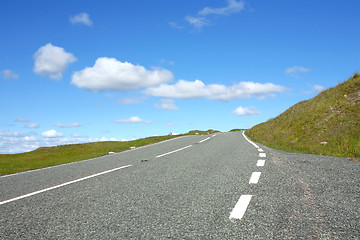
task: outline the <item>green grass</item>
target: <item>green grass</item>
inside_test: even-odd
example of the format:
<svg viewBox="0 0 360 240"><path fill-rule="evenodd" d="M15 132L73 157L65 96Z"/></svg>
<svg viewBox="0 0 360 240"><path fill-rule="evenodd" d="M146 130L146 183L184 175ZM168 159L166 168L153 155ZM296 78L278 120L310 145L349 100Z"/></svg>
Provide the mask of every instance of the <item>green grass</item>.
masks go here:
<svg viewBox="0 0 360 240"><path fill-rule="evenodd" d="M228 132L234 132L247 130L245 129L233 129Z"/></svg>
<svg viewBox="0 0 360 240"><path fill-rule="evenodd" d="M255 141L266 144L271 147L287 151L325 155L358 158L360 157L360 76L357 72L345 82L320 93L315 97L309 100L301 102L291 107L286 111L277 117L266 122L255 126L247 131L247 135ZM321 144L321 142L327 142L327 144Z"/></svg>
<svg viewBox="0 0 360 240"><path fill-rule="evenodd" d="M119 152L127 150L131 147L138 147L155 143L185 135L193 135L197 134L202 135L212 134L220 131L212 130L211 129L207 131L193 130L186 134L170 136L169 135L163 136L150 137L132 141L122 142L111 141L107 142L99 142L79 144L62 145L51 147L42 147L30 152L15 154L0 154L0 175L10 174L25 171L63 164L73 162L89 159L106 155L110 152Z"/></svg>
<svg viewBox="0 0 360 240"><path fill-rule="evenodd" d="M188 132L187 135L207 135L217 133L220 131L210 129L206 131L197 130L193 130Z"/></svg>
<svg viewBox="0 0 360 240"><path fill-rule="evenodd" d="M63 145L52 147L42 147L30 152L15 154L0 154L0 173L1 175L37 169L72 162L84 160L106 155L110 152L119 152L130 149L132 146L138 147L162 141L180 136L180 135L177 136L166 136L152 137L126 142L116 142L112 141L106 142L99 142L80 144Z"/></svg>

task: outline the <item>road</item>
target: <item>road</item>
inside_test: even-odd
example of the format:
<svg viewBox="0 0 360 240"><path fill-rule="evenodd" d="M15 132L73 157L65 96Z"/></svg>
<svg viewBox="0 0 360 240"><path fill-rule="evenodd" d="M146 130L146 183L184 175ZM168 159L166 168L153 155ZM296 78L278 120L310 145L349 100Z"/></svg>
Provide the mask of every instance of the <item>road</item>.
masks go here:
<svg viewBox="0 0 360 240"><path fill-rule="evenodd" d="M282 152L247 140L241 132L234 132L203 136L187 136L148 146L89 160L33 171L0 177L0 239L360 239L360 163L341 158L328 157Z"/></svg>

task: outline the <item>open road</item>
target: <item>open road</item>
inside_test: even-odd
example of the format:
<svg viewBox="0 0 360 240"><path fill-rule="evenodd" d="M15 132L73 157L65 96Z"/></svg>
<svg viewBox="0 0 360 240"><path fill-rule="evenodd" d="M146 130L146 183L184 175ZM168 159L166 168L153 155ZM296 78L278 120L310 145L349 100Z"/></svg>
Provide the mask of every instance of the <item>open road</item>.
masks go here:
<svg viewBox="0 0 360 240"><path fill-rule="evenodd" d="M360 239L360 163L341 158L289 153L272 149L260 144L252 143L241 131L203 136L186 136L140 148L84 161L6 176L0 177L0 239Z"/></svg>

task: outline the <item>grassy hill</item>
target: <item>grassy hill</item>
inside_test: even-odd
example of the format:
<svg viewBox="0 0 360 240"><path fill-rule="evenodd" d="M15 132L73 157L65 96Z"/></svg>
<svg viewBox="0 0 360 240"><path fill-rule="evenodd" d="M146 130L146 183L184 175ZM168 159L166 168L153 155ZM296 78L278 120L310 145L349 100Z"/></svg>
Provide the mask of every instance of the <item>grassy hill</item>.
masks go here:
<svg viewBox="0 0 360 240"><path fill-rule="evenodd" d="M106 155L110 152L119 152L128 150L132 147L138 147L159 142L184 135L204 135L219 132L214 130L202 131L196 129L185 134L179 135L171 135L151 137L136 140L132 141L120 142L111 141L107 142L98 142L79 144L73 144L50 147L41 147L33 151L24 153L14 154L0 154L0 175L10 174L25 171L63 164L78 161L84 160Z"/></svg>
<svg viewBox="0 0 360 240"><path fill-rule="evenodd" d="M133 141L121 142L110 141L108 142L96 142L80 144L73 144L50 147L42 147L30 152L15 154L0 154L0 175L9 174L24 171L42 168L72 162L93 158L109 154L109 152L119 152L127 150L133 147L138 147L162 141L179 136L179 135L175 136L168 136L150 137Z"/></svg>
<svg viewBox="0 0 360 240"><path fill-rule="evenodd" d="M255 126L247 131L247 135L256 141L281 150L324 155L352 157L356 158L360 157L360 74L356 73L345 82L319 93L316 97L306 101L299 102L277 117L266 122Z"/></svg>

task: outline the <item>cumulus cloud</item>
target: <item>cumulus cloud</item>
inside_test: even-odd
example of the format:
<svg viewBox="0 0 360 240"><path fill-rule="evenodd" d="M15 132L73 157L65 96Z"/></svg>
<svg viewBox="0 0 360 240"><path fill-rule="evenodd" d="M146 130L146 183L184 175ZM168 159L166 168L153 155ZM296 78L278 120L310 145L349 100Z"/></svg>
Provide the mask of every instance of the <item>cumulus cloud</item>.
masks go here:
<svg viewBox="0 0 360 240"><path fill-rule="evenodd" d="M81 24L89 26L92 26L92 21L91 21L88 13L80 13L74 16L70 17L70 19L69 19L72 24Z"/></svg>
<svg viewBox="0 0 360 240"><path fill-rule="evenodd" d="M193 81L179 80L178 82L172 85L166 84L161 84L160 86L148 88L144 93L153 96L171 98L180 98L184 99L197 98L205 98L217 100L231 100L236 99L249 98L255 96L259 98L263 98L267 96L273 96L275 93L284 91L288 88L270 83L242 82L240 82L231 86L227 86L219 84L215 84L205 85L202 81L198 80Z"/></svg>
<svg viewBox="0 0 360 240"><path fill-rule="evenodd" d="M63 135L62 133L58 132L55 130L47 130L49 131L44 131L42 134L43 137L48 138L53 138L62 137Z"/></svg>
<svg viewBox="0 0 360 240"><path fill-rule="evenodd" d="M128 62L121 62L114 58L101 57L97 59L93 67L88 67L73 74L71 83L78 87L96 91L107 90L115 90L122 91L131 90L143 87L149 87L154 86L171 81L173 79L173 75L170 71L163 69L158 69L148 70L141 66L132 64Z"/></svg>
<svg viewBox="0 0 360 240"><path fill-rule="evenodd" d="M239 2L235 0L227 0L228 4L226 7L218 8L206 7L200 11L199 12L198 14L204 16L213 14L216 15L230 15L241 11L245 9L245 4L243 1L239 1Z"/></svg>
<svg viewBox="0 0 360 240"><path fill-rule="evenodd" d="M179 110L179 108L175 105L175 101L171 99L161 99L161 103L159 104L155 104L155 107L166 110Z"/></svg>
<svg viewBox="0 0 360 240"><path fill-rule="evenodd" d="M237 108L233 111L232 110L232 114L241 116L256 115L262 113L257 108L253 107L244 107L240 106Z"/></svg>
<svg viewBox="0 0 360 240"><path fill-rule="evenodd" d="M73 54L66 52L63 48L55 46L49 43L41 47L40 47L34 55L35 65L33 71L37 74L44 76L48 76L54 80L60 80L63 74L67 68L69 64L74 62L77 60Z"/></svg>
<svg viewBox="0 0 360 240"><path fill-rule="evenodd" d="M56 127L63 128L69 128L80 127L81 125L81 124L76 122L74 123L69 124L65 124L59 123L55 124Z"/></svg>
<svg viewBox="0 0 360 240"><path fill-rule="evenodd" d="M17 80L19 77L19 75L14 73L12 70L6 69L2 71L1 70L0 74L2 74L4 79L15 80Z"/></svg>
<svg viewBox="0 0 360 240"><path fill-rule="evenodd" d="M136 116L133 116L128 119L120 120L114 120L115 123L120 124L138 123L148 124L152 124L150 123L152 122L144 120Z"/></svg>

